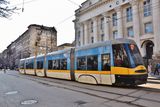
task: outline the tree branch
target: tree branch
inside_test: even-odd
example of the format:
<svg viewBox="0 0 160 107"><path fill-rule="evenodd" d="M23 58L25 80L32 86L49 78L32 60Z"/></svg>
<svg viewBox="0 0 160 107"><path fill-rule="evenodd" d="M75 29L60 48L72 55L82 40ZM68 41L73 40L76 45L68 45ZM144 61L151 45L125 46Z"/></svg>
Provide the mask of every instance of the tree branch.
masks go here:
<svg viewBox="0 0 160 107"><path fill-rule="evenodd" d="M17 7L8 7L8 6L10 3L8 1L4 0L0 0L0 17L3 18L9 18L12 14L17 13L14 11L19 10Z"/></svg>

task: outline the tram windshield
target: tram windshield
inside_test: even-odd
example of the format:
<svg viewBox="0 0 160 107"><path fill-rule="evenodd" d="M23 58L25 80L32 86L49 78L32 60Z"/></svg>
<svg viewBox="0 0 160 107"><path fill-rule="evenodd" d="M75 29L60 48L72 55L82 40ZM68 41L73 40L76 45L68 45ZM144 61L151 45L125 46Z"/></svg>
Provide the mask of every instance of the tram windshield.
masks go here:
<svg viewBox="0 0 160 107"><path fill-rule="evenodd" d="M126 49L124 44L115 44L114 46L113 44L113 48L114 62L114 66L121 67L129 67L130 66L129 59Z"/></svg>
<svg viewBox="0 0 160 107"><path fill-rule="evenodd" d="M142 56L141 55L137 46L133 44L130 44L128 45L131 57L134 63L135 67L139 65L144 65Z"/></svg>
<svg viewBox="0 0 160 107"><path fill-rule="evenodd" d="M133 44L117 44L113 45L113 46L114 66L121 67L135 67L139 65L143 65L143 60L140 54L139 50L137 46Z"/></svg>
<svg viewBox="0 0 160 107"><path fill-rule="evenodd" d="M20 65L20 69L24 69L24 61L21 61L19 67Z"/></svg>

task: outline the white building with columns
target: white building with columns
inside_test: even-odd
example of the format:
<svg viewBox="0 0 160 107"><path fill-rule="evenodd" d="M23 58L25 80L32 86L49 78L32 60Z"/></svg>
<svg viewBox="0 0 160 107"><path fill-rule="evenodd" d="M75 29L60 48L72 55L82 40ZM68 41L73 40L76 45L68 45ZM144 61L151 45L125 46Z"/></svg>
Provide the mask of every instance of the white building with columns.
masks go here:
<svg viewBox="0 0 160 107"><path fill-rule="evenodd" d="M119 38L127 38L135 40L141 52L143 57L149 56L147 58L151 58L152 54L154 56L159 56L160 54L160 4L160 0L86 0L86 1L82 3L80 8L75 11L75 13L76 19L74 20L75 26L75 33L76 47L83 46L85 45L103 41L116 39Z"/></svg>

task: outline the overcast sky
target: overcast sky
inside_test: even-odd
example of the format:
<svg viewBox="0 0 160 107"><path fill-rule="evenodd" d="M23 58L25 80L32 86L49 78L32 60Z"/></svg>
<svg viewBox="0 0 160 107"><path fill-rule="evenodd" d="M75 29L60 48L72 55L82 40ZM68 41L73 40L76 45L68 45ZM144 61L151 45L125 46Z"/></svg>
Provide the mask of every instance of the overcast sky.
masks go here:
<svg viewBox="0 0 160 107"><path fill-rule="evenodd" d="M74 24L72 21L76 18L74 17L75 11L75 10L79 8L77 4L79 4L79 5L85 1L86 0L25 0L23 1L27 3L24 3L24 11L23 13L20 9L18 12L18 14L15 14L9 19L0 18L0 52L1 52L12 42L17 38L24 32L26 31L28 26L31 24L37 24L46 26L50 27L54 26L57 30L58 31L57 36L58 37L57 41L58 45L62 44L63 43L71 43L74 39ZM16 5L17 7L22 8L23 0L8 0L10 1L12 6ZM74 3L70 2L73 1Z"/></svg>

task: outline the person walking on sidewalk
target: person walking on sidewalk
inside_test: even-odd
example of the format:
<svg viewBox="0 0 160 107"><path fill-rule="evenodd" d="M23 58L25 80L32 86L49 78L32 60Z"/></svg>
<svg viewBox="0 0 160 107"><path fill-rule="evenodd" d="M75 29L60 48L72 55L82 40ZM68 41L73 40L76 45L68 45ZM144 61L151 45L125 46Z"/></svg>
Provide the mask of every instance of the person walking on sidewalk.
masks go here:
<svg viewBox="0 0 160 107"><path fill-rule="evenodd" d="M4 73L6 73L6 67L4 67Z"/></svg>
<svg viewBox="0 0 160 107"><path fill-rule="evenodd" d="M158 74L159 75L160 63L157 63L155 68L154 75Z"/></svg>
<svg viewBox="0 0 160 107"><path fill-rule="evenodd" d="M151 63L149 63L148 68L148 75L150 76L152 72L152 69L151 71L152 67Z"/></svg>

